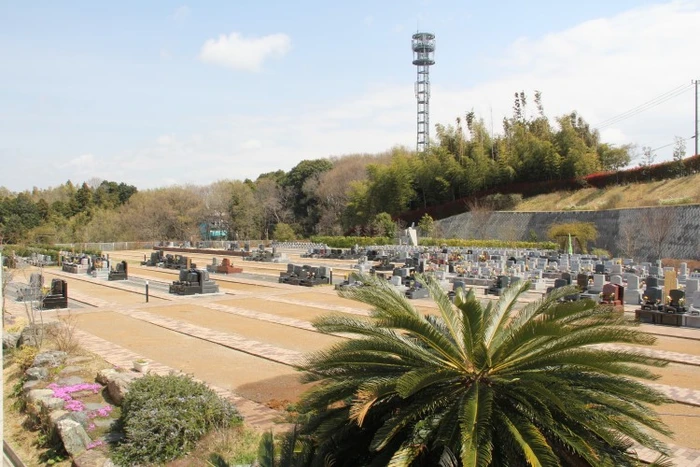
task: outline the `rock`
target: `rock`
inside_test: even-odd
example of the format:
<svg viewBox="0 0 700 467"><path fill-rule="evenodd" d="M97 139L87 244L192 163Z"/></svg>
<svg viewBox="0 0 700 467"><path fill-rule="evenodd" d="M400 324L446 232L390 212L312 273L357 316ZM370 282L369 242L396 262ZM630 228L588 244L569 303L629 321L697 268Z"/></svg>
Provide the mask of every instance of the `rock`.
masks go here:
<svg viewBox="0 0 700 467"><path fill-rule="evenodd" d="M83 368L79 366L70 365L65 367L59 372L61 376L80 372L84 369Z"/></svg>
<svg viewBox="0 0 700 467"><path fill-rule="evenodd" d="M57 422L57 430L66 450L72 457L76 457L86 450L91 441L90 438L81 424L73 420L65 418Z"/></svg>
<svg viewBox="0 0 700 467"><path fill-rule="evenodd" d="M84 452L77 457L73 459L72 467L113 467L114 465L111 460L106 457L101 451L97 450L89 450Z"/></svg>
<svg viewBox="0 0 700 467"><path fill-rule="evenodd" d="M62 351L49 351L40 353L35 357L34 361L33 366L38 367L57 367L63 364L67 357L67 353Z"/></svg>
<svg viewBox="0 0 700 467"><path fill-rule="evenodd" d="M52 428L56 428L59 421L67 416L68 416L69 412L65 410L54 410L49 413L48 418L49 416L49 422Z"/></svg>
<svg viewBox="0 0 700 467"><path fill-rule="evenodd" d="M65 363L69 365L76 365L78 364L91 362L93 359L89 357L77 356L79 357L74 357L67 359Z"/></svg>
<svg viewBox="0 0 700 467"><path fill-rule="evenodd" d="M3 349L13 349L17 347L20 337L20 333L11 333L3 332Z"/></svg>
<svg viewBox="0 0 700 467"><path fill-rule="evenodd" d="M68 418L79 423L84 427L82 428L87 428L89 423L88 418L86 413L81 411L70 411L66 416L66 418Z"/></svg>
<svg viewBox="0 0 700 467"><path fill-rule="evenodd" d="M58 379L57 384L60 386L72 386L84 383L86 382L80 377L74 376L68 376L70 377L66 377Z"/></svg>
<svg viewBox="0 0 700 467"><path fill-rule="evenodd" d="M41 382L38 380L32 380L24 383L22 389L25 394L26 394L32 390L36 386Z"/></svg>
<svg viewBox="0 0 700 467"><path fill-rule="evenodd" d="M42 400L48 399L53 397L53 390L49 389L33 389L28 392L27 398L30 403L37 403Z"/></svg>
<svg viewBox="0 0 700 467"><path fill-rule="evenodd" d="M121 373L113 369L105 369L99 371L96 378L96 381L107 386L108 393L113 402L117 405L121 405L131 383L141 375L133 373Z"/></svg>
<svg viewBox="0 0 700 467"><path fill-rule="evenodd" d="M51 410L63 409L65 402L63 399L52 397L42 400L43 405L48 409Z"/></svg>
<svg viewBox="0 0 700 467"><path fill-rule="evenodd" d="M41 367L31 367L26 370L25 374L29 381L36 380L44 380L48 378L49 372L47 368Z"/></svg>
<svg viewBox="0 0 700 467"><path fill-rule="evenodd" d="M47 330L55 326L55 323L47 323L43 324L38 324L26 326L21 333L17 344L18 346L27 345L37 347L44 340Z"/></svg>

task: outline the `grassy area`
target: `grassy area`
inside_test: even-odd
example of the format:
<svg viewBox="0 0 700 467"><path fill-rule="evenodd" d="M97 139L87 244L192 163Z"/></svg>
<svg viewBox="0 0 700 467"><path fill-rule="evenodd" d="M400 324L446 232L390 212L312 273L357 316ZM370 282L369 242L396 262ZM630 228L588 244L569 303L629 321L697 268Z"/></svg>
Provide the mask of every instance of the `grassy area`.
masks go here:
<svg viewBox="0 0 700 467"><path fill-rule="evenodd" d="M596 210L653 206L662 206L700 203L700 173L686 177L655 182L615 186L603 189L587 188L576 191L563 191L537 196L523 200L517 207L515 211L547 211L582 210Z"/></svg>

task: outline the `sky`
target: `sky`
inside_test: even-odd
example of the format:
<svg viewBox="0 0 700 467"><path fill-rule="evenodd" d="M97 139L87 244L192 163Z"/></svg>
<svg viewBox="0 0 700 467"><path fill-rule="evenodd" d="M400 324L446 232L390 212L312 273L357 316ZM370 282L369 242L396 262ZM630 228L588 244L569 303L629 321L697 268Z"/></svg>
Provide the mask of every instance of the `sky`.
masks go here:
<svg viewBox="0 0 700 467"><path fill-rule="evenodd" d="M503 117L511 114L514 92L523 91L533 100L535 90L540 90L546 114L551 118L576 110L590 124L599 129L604 142L637 145L634 154L641 154L643 146L656 149L657 161L671 159L675 137L691 138L695 130L695 93L690 81L700 79L700 0L672 1L592 0L581 2L545 0L484 2L424 0L286 1L123 1L117 2L0 0L0 186L16 191L101 179L128 183L144 189L180 184L206 185L220 179L255 179L259 174L280 169L289 170L301 161L355 153L378 153L399 145L416 148L416 69L412 64L411 35L419 30L436 34L435 65L431 67L430 121L447 125L472 110L498 134ZM694 139L686 140L688 156L694 152Z"/></svg>

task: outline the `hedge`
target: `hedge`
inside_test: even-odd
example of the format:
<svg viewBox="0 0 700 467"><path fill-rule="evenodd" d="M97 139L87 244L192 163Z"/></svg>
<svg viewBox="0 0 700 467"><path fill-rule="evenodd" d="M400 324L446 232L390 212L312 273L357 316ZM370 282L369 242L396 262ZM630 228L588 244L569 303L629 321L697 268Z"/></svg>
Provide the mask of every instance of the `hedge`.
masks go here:
<svg viewBox="0 0 700 467"><path fill-rule="evenodd" d="M514 241L492 240L447 239L420 238L419 243L420 246L439 246L462 247L489 248L526 248L549 249L558 249L557 243L551 242L536 242ZM386 237L369 237L339 236L335 237L329 236L314 236L309 239L313 242L324 244L332 248L350 248L357 244L358 246L391 245L395 242L393 239Z"/></svg>
<svg viewBox="0 0 700 467"><path fill-rule="evenodd" d="M2 245L1 249L4 255L9 255L13 253L18 256L23 257L28 257L35 253L50 256L53 261L58 261L59 251L66 251L62 248L54 245L41 244L29 245L21 245L8 244ZM102 252L98 250L87 249L82 251L83 254L101 256Z"/></svg>

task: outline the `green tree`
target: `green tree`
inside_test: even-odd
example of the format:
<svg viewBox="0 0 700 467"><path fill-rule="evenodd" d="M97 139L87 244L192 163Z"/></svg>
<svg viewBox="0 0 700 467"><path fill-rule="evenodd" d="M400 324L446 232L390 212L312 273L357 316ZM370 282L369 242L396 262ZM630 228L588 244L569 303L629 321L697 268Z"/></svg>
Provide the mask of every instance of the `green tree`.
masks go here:
<svg viewBox="0 0 700 467"><path fill-rule="evenodd" d="M566 243L567 245L569 234L574 242L578 246L578 250L584 253L588 252L588 246L589 242L593 242L597 239L598 235L597 229L594 223L575 222L552 224L548 231L548 237L559 244L562 250L565 250Z"/></svg>
<svg viewBox="0 0 700 467"><path fill-rule="evenodd" d="M418 224L418 228L420 229L424 236L428 236L428 237L432 236L433 232L435 228L435 224L434 219L427 213L423 215Z"/></svg>
<svg viewBox="0 0 700 467"><path fill-rule="evenodd" d="M631 149L631 145L624 145L620 147L616 147L612 145L604 143L598 146L597 151L600 163L602 169L608 171L617 171L629 165L631 161L630 151Z"/></svg>
<svg viewBox="0 0 700 467"><path fill-rule="evenodd" d="M283 242L287 242L295 240L296 237L294 231L291 226L285 223L281 222L276 225L274 231L273 236L276 241Z"/></svg>
<svg viewBox="0 0 700 467"><path fill-rule="evenodd" d="M418 276L438 306L438 314L423 315L386 281L369 276L359 278L367 286L342 290L339 295L372 305L371 319L334 315L318 318L313 323L320 332L354 334L362 338L346 340L307 358L304 380L315 384L300 400L299 440L295 465L432 465L495 466L511 465L628 466L640 464L629 449L632 440L663 454L666 447L649 433L670 434L651 406L669 402L668 398L642 381L657 377L646 367L663 367L666 363L625 348L610 350L590 344L652 344L656 338L632 328L625 316L587 301L562 303L559 299L572 292L572 288L559 289L515 312L516 299L529 289L529 282L509 288L499 300L484 307L472 292L458 291L453 305L435 279Z"/></svg>
<svg viewBox="0 0 700 467"><path fill-rule="evenodd" d="M373 229L378 236L384 236L392 238L396 236L397 227L390 214L383 212L376 215L373 222Z"/></svg>

